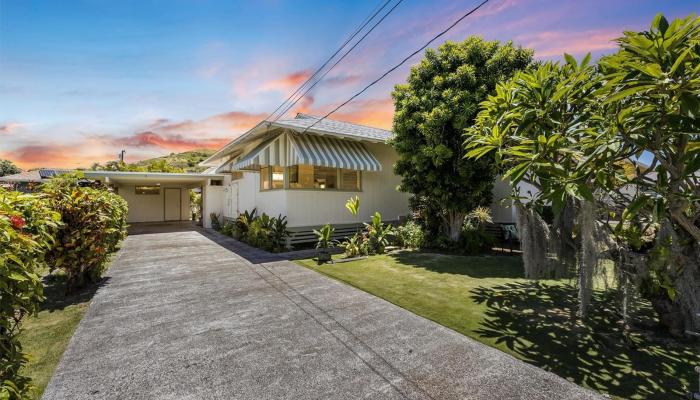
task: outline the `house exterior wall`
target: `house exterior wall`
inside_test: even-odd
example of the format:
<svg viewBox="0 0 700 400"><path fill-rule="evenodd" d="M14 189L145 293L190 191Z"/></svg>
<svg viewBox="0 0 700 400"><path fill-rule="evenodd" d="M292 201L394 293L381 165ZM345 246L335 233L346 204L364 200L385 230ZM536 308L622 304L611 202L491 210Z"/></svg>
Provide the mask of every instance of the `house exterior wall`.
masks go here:
<svg viewBox="0 0 700 400"><path fill-rule="evenodd" d="M208 181L207 184L202 187L202 220L204 228L211 228L212 226L211 213L215 213L220 216L223 215L225 198L224 193L224 186L211 186Z"/></svg>
<svg viewBox="0 0 700 400"><path fill-rule="evenodd" d="M496 179L494 183L493 194L493 199L491 207L493 223L516 223L517 219L517 210L511 205L513 204L512 200L504 200L511 195L511 188L510 183L499 176ZM518 183L518 188L521 196L530 197L537 193L537 189L529 183L523 182Z"/></svg>
<svg viewBox="0 0 700 400"><path fill-rule="evenodd" d="M344 206L347 199L356 195L361 198L360 217L361 221L367 221L375 211L379 211L385 220L395 220L408 214L408 194L397 192L396 188L400 182L400 177L393 174L393 165L397 158L396 152L387 145L382 144L364 143L368 150L372 152L382 165L382 172L362 172L362 191L340 191L305 189L284 189L260 191L259 174L254 172L245 172L242 179L234 181L238 186L237 201L238 213L256 208L259 214L264 213L273 216L282 215L287 217L290 228L298 227L319 226L327 223L336 224L352 223L357 222ZM235 187L228 186L229 196L235 196ZM227 210L226 217L233 218L237 217Z"/></svg>
<svg viewBox="0 0 700 400"><path fill-rule="evenodd" d="M165 220L164 206L165 202L164 195L164 188L161 188L159 195L136 195L134 185L123 185L118 187L118 194L126 200L129 207L127 222L131 223L142 222L161 222ZM185 189L181 191L181 205L180 214L181 220L189 220L190 216L189 193L187 189L181 186L173 185L163 187Z"/></svg>

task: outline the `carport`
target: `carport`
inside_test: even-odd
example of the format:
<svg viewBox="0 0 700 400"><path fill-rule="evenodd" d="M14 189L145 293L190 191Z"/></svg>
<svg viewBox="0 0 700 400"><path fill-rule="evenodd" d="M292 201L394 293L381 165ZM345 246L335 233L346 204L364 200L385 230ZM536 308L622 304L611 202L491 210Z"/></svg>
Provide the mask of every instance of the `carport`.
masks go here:
<svg viewBox="0 0 700 400"><path fill-rule="evenodd" d="M212 201L206 196L217 196L218 191L207 190L212 186L219 186L223 184L224 176L216 174L141 172L109 171L84 171L85 178L100 180L111 187L127 201L129 208L128 223L146 222L185 221L191 219L190 202L190 189L200 188L202 192L203 215L208 215L207 207ZM213 199L215 203L221 199Z"/></svg>

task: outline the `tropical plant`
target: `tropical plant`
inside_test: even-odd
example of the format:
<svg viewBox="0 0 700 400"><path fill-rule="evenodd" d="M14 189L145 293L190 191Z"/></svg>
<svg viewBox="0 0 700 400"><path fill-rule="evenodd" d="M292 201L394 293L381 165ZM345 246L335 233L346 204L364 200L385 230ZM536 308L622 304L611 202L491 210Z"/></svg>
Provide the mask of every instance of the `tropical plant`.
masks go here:
<svg viewBox="0 0 700 400"><path fill-rule="evenodd" d="M395 231L396 244L404 248L411 249L416 249L422 247L424 240L424 234L422 228L415 221L409 221L404 224L396 228Z"/></svg>
<svg viewBox="0 0 700 400"><path fill-rule="evenodd" d="M339 247L343 248L345 257L349 258L367 255L369 254L369 243L368 238L366 232L356 232L352 237L346 238L343 242L339 244Z"/></svg>
<svg viewBox="0 0 700 400"><path fill-rule="evenodd" d="M126 236L128 206L123 198L103 187L94 187L80 186L84 184L82 173L56 176L43 185L42 191L52 209L61 215L62 226L55 235L55 246L45 255L51 270L58 269L65 271L67 279L67 290L71 292L89 282L95 282L100 278L106 267L111 254L116 250L118 245Z"/></svg>
<svg viewBox="0 0 700 400"><path fill-rule="evenodd" d="M251 224L258 218L257 213L257 208L255 208L251 211L246 210L237 217L236 222L236 234L240 239L244 239L248 231Z"/></svg>
<svg viewBox="0 0 700 400"><path fill-rule="evenodd" d="M369 251L369 254L383 254L387 245L388 245L389 236L393 234L393 226L382 223L382 218L380 212L375 212L372 217L370 223L364 223L367 234L367 238Z"/></svg>
<svg viewBox="0 0 700 400"><path fill-rule="evenodd" d="M334 246L336 242L333 237L335 230L330 224L326 224L318 230L313 229L313 231L317 238L316 248L317 250L317 262L320 264L326 262L331 261L331 257L329 249Z"/></svg>
<svg viewBox="0 0 700 400"><path fill-rule="evenodd" d="M3 159L1 160L0 161L0 177L8 175L16 174L21 172L21 171L12 161L4 159Z"/></svg>
<svg viewBox="0 0 700 400"><path fill-rule="evenodd" d="M661 321L677 334L700 327L700 318L697 314L700 303L700 203L698 170L700 166L700 125L697 117L700 112L700 45L700 18L693 15L670 23L659 14L646 32L626 32L619 40L619 52L600 59L598 70L587 65L587 59L578 65L570 56L563 67L546 64L528 74L521 74L498 90L496 95L487 101L468 140L469 155L495 154L496 160L509 169L508 175L514 182L522 178L539 184L540 193L535 195L534 203L550 201L557 216L564 214L569 204L573 205L580 257L579 286L583 295L587 287L590 298L591 268L598 256L595 241L602 236L614 240L606 245L614 259L628 260L616 266L627 276L632 276L659 314ZM549 68L555 81L546 84L543 68ZM585 310L587 296L581 295L581 309ZM526 242L529 234L523 231L523 238Z"/></svg>
<svg viewBox="0 0 700 400"><path fill-rule="evenodd" d="M24 398L30 388L30 379L20 374L20 370L27 360L18 338L21 328L20 322L25 316L35 314L38 310L39 303L43 300L43 287L40 277L42 270L46 269L45 254L54 244L54 234L60 226L60 215L49 208L43 196L38 194L25 194L0 188L0 399L15 399Z"/></svg>
<svg viewBox="0 0 700 400"><path fill-rule="evenodd" d="M217 231L221 229L221 222L220 215L214 212L212 212L211 214L210 212L210 217L212 229L217 230Z"/></svg>
<svg viewBox="0 0 700 400"><path fill-rule="evenodd" d="M460 249L467 254L478 254L491 249L495 243L495 238L485 230L487 224L492 223L492 218L490 209L486 207L478 207L468 213L463 225L462 234L460 240Z"/></svg>
<svg viewBox="0 0 700 400"><path fill-rule="evenodd" d="M515 72L528 67L532 61L532 51L515 46L510 42L503 44L496 41L486 41L479 37L470 37L462 43L446 42L436 50L427 49L423 60L411 69L407 83L396 86L393 94L395 109L393 124L394 137L391 142L399 156L393 170L402 177L400 190L410 193L425 203L431 217L440 218L443 231L455 242L459 239L463 221L466 214L478 206L488 206L491 202L493 182L496 174L494 163L491 157L483 157L476 161L463 158L466 152L462 145L463 130L473 124L478 111L478 106L495 88L497 83L512 76Z"/></svg>
<svg viewBox="0 0 700 400"><path fill-rule="evenodd" d="M273 245L274 251L278 252L283 250L287 244L286 241L291 236L291 231L287 229L288 222L286 217L279 214L277 218L273 218L271 226L271 230L270 234Z"/></svg>

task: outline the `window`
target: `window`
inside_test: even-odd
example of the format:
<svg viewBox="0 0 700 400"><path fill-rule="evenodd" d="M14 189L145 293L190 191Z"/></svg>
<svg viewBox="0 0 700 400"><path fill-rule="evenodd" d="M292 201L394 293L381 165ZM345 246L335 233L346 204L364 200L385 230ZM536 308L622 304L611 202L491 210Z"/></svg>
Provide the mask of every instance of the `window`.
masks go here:
<svg viewBox="0 0 700 400"><path fill-rule="evenodd" d="M211 180L210 181L210 185L213 186L223 186L223 180L217 179L213 179Z"/></svg>
<svg viewBox="0 0 700 400"><path fill-rule="evenodd" d="M311 165L295 165L288 168L289 174L289 189L310 189L314 188L314 167Z"/></svg>
<svg viewBox="0 0 700 400"><path fill-rule="evenodd" d="M260 189L263 190L268 190L271 188L270 183L270 169L269 167L265 167L260 169Z"/></svg>
<svg viewBox="0 0 700 400"><path fill-rule="evenodd" d="M284 189L284 168L275 166L273 167L265 167L260 169L260 190L278 189Z"/></svg>
<svg viewBox="0 0 700 400"><path fill-rule="evenodd" d="M361 175L360 171L308 165L295 165L288 168L289 184L288 189L308 189L331 190L340 190L357 191L361 189Z"/></svg>
<svg viewBox="0 0 700 400"><path fill-rule="evenodd" d="M337 185L338 175L336 168L323 167L319 166L314 166L314 188L319 189L337 189Z"/></svg>
<svg viewBox="0 0 700 400"><path fill-rule="evenodd" d="M341 169L341 183L340 188L343 190L361 190L360 184L361 180L360 179L360 171L354 170Z"/></svg>
<svg viewBox="0 0 700 400"><path fill-rule="evenodd" d="M159 195L160 193L160 187L158 186L135 186L135 194L140 195Z"/></svg>
<svg viewBox="0 0 700 400"><path fill-rule="evenodd" d="M272 188L275 189L283 189L284 187L284 169L285 168L276 166L271 168L271 172L272 176L271 175Z"/></svg>

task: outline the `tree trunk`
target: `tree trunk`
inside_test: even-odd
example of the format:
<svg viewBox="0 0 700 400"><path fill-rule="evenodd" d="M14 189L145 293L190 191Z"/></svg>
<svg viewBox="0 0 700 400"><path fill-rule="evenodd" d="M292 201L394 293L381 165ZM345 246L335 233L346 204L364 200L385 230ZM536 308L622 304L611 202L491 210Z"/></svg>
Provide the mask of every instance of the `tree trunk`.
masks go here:
<svg viewBox="0 0 700 400"><path fill-rule="evenodd" d="M591 202L584 200L581 204L579 214L579 230L581 251L581 255L579 263L579 275L578 279L579 289L579 315L582 319L587 317L593 290L593 276L595 267L597 263L597 253L595 237L596 219L595 205Z"/></svg>
<svg viewBox="0 0 700 400"><path fill-rule="evenodd" d="M444 218L446 232L448 236L452 242L457 242L459 241L466 214L459 211L449 210Z"/></svg>
<svg viewBox="0 0 700 400"><path fill-rule="evenodd" d="M571 278L575 272L577 247L573 236L576 214L574 199L567 199L560 213L554 217L552 238L554 249L558 263L555 272L555 278Z"/></svg>

